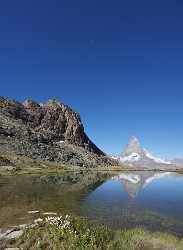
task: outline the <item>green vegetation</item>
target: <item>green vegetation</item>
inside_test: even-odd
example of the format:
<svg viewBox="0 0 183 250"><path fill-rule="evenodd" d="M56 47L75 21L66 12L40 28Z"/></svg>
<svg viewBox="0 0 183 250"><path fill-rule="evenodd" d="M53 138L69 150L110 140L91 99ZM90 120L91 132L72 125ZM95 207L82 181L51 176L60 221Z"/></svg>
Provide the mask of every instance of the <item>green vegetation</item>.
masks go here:
<svg viewBox="0 0 183 250"><path fill-rule="evenodd" d="M123 166L113 166L109 167L96 166L96 168L86 168L75 166L63 165L58 162L52 162L44 160L37 159L33 159L29 157L20 155L18 155L11 153L1 153L0 156L0 166L13 166L16 168L12 171L5 171L0 169L0 176L14 175L27 174L46 174L53 173L74 172L82 171L85 172L96 172L100 171L111 172L126 172L145 171L172 172L176 172L182 174L183 172L183 168L173 169L160 170L156 169L150 169L136 168L131 168Z"/></svg>
<svg viewBox="0 0 183 250"><path fill-rule="evenodd" d="M183 240L180 240L176 238L176 237L169 234L161 233L158 232L154 233L149 232L141 229L132 229L134 230L119 231L117 232L113 241L108 245L108 249L111 250L163 250L182 250L183 248Z"/></svg>
<svg viewBox="0 0 183 250"><path fill-rule="evenodd" d="M55 217L49 217L45 219L42 223L40 223L35 227L31 229L27 229L22 236L17 241L15 240L10 241L10 246L19 247L22 249L27 250L43 249L48 250L63 250L96 249L106 249L106 248L113 236L112 231L106 227L102 226L98 226L90 223L85 220L77 218L72 218L66 215L67 216Z"/></svg>
<svg viewBox="0 0 183 250"><path fill-rule="evenodd" d="M183 241L171 235L163 233L153 233L141 229L125 230L114 232L108 228L104 226L100 226L91 223L83 219L77 218L73 218L67 215L66 216L54 217L49 217L40 222L33 228L26 229L23 235L19 239L15 240L10 240L7 245L9 247L19 247L24 250L43 250L86 250L148 250L183 250Z"/></svg>

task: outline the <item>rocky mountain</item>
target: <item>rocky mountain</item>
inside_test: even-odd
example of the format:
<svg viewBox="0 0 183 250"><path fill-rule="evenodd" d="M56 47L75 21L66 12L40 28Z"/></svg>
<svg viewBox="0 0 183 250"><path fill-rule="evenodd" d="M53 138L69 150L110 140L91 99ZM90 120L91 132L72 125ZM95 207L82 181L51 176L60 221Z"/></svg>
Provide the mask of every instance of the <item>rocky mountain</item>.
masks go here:
<svg viewBox="0 0 183 250"><path fill-rule="evenodd" d="M161 168L173 167L173 163L172 165L171 162L160 159L155 157L151 154L145 149L141 147L139 140L135 137L131 137L128 143L125 147L124 150L121 155L113 158L117 159L120 163L122 165L124 165L129 167L148 168L154 169Z"/></svg>
<svg viewBox="0 0 183 250"><path fill-rule="evenodd" d="M83 166L112 165L117 163L105 155L89 138L86 134L79 114L75 112L69 107L55 100L50 100L44 104L39 104L31 100L26 100L23 104L13 100L1 97L0 98L0 153L12 153L18 155L27 156L33 159L38 159L50 161L55 161L66 165Z"/></svg>

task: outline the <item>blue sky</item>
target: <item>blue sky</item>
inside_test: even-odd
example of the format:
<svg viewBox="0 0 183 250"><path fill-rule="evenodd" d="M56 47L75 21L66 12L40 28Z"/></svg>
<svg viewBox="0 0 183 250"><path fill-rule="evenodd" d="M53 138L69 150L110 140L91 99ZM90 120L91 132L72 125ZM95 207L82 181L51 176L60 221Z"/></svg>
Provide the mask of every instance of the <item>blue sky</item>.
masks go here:
<svg viewBox="0 0 183 250"><path fill-rule="evenodd" d="M71 106L80 113L87 132L96 144L108 153L119 153L131 135L136 135L141 139L143 146L151 150L155 155L166 157L183 156L183 57L183 2L178 0L161 0L157 1L131 0L126 1L118 0L94 0L90 1L82 0L51 0L38 1L12 0L8 0L0 2L0 84L1 90L0 95L16 99L21 101L27 98L31 98L40 102L45 102L49 98L56 98Z"/></svg>

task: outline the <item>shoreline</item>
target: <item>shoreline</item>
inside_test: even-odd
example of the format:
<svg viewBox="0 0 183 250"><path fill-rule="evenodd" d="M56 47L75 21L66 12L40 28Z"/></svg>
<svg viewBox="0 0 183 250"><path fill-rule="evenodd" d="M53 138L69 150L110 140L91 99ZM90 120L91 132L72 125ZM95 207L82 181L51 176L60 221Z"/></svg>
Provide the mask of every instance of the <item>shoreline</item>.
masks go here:
<svg viewBox="0 0 183 250"><path fill-rule="evenodd" d="M91 168L71 167L56 167L58 168L53 167L41 168L38 167L32 168L33 167L29 168L28 167L26 168L14 170L0 170L0 177L3 176L10 176L25 175L30 174L28 175L41 174L62 174L70 172L116 172L169 172L183 174L183 168L179 169L141 169L133 168L113 167L108 168L101 167Z"/></svg>
<svg viewBox="0 0 183 250"><path fill-rule="evenodd" d="M99 225L86 219L75 216L71 216L66 214L67 215L53 216L44 218L40 218L27 225L22 225L8 231L1 235L0 240L1 247L5 247L0 249L38 249L57 249L58 245L62 249L106 249L110 250L119 249L125 249L132 250L136 249L138 243L148 249L158 249L162 250L171 249L182 249L183 245L182 239L172 234L159 231L154 232L143 228L134 228L125 230L124 228L117 230L113 230L109 227L103 225ZM73 248L70 248L72 244Z"/></svg>

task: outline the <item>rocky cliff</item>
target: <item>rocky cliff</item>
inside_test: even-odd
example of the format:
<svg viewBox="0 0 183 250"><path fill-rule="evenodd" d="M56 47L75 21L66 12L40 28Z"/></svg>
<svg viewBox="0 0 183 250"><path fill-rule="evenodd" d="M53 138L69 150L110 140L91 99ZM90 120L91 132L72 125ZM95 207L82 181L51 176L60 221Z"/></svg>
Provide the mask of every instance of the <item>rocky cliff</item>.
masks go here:
<svg viewBox="0 0 183 250"><path fill-rule="evenodd" d="M16 101L1 97L0 98L0 152L3 153L11 152L16 154L30 157L34 159L40 159L74 165L84 166L109 165L113 165L115 162L110 159L89 139L84 130L79 114L75 112L69 107L55 100L50 100L45 104L39 104L31 100L26 100L23 104Z"/></svg>

